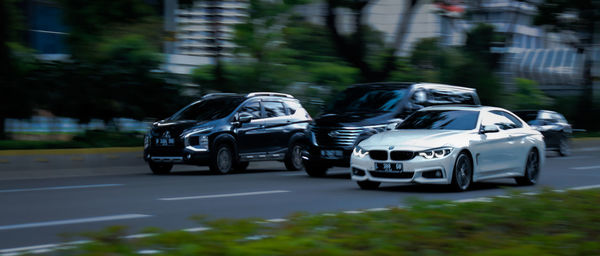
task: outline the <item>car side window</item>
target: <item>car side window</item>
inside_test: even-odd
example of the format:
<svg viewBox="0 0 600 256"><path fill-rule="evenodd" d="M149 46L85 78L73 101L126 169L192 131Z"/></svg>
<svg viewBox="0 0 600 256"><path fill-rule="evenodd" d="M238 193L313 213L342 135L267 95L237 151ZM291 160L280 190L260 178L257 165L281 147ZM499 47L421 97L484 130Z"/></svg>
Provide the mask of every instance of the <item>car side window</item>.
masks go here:
<svg viewBox="0 0 600 256"><path fill-rule="evenodd" d="M509 118L501 111L493 110L495 111L489 111L487 115L485 115L482 124L485 125L493 125L491 124L498 126L501 130L505 130L522 127L522 124L518 124L513 121Z"/></svg>
<svg viewBox="0 0 600 256"><path fill-rule="evenodd" d="M523 126L522 122L519 119L513 115L507 112L503 111L498 111L498 112L506 117L510 120L515 124L515 127L513 128L522 128Z"/></svg>
<svg viewBox="0 0 600 256"><path fill-rule="evenodd" d="M282 102L271 102L267 101L262 103L265 111L265 118L270 118L275 117L286 116L286 110Z"/></svg>
<svg viewBox="0 0 600 256"><path fill-rule="evenodd" d="M252 117L252 119L260 119L261 117L261 112L260 103L258 102L251 102L242 107L239 111L238 114L246 113L251 115Z"/></svg>
<svg viewBox="0 0 600 256"><path fill-rule="evenodd" d="M285 101L285 105L287 109L289 115L294 115L298 109L302 108L301 107L300 103L295 101Z"/></svg>

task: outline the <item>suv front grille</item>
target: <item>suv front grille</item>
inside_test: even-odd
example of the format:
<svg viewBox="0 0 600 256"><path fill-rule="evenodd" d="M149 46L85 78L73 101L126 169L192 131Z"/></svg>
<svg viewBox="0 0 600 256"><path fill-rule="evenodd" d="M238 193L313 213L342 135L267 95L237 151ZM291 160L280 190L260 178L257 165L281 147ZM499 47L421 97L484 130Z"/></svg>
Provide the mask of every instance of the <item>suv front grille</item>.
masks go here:
<svg viewBox="0 0 600 256"><path fill-rule="evenodd" d="M350 147L355 145L357 139L364 129L360 128L332 128L318 127L314 127L310 130L315 134L318 146Z"/></svg>
<svg viewBox="0 0 600 256"><path fill-rule="evenodd" d="M415 153L411 151L392 151L391 153L390 151L390 156L391 160L402 161L408 160L412 159L415 155Z"/></svg>
<svg viewBox="0 0 600 256"><path fill-rule="evenodd" d="M379 160L383 161L388 160L388 152L384 150L372 150L370 151L369 152L369 156L374 160Z"/></svg>

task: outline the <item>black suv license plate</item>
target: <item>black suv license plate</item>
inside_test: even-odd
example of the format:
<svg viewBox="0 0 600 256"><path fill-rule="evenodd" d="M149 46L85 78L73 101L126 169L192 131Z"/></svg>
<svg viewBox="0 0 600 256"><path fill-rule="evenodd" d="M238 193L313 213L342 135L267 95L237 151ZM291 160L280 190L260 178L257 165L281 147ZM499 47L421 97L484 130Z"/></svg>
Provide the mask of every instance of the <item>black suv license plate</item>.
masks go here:
<svg viewBox="0 0 600 256"><path fill-rule="evenodd" d="M402 163L375 163L375 169L376 171L385 172L402 172L403 168L403 167Z"/></svg>

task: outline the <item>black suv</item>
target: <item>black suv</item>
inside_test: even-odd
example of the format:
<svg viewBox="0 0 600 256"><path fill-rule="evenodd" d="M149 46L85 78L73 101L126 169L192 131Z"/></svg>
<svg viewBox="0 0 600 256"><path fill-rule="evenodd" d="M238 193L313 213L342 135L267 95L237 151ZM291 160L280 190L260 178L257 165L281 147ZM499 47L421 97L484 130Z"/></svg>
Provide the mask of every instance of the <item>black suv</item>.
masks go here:
<svg viewBox="0 0 600 256"><path fill-rule="evenodd" d="M403 120L409 115L421 108L434 105L456 104L479 105L480 101L475 89L441 84L425 83L371 83L351 86L341 93L335 99L309 126L307 130L307 137L310 141L307 148L302 155L306 172L311 176L320 176L325 175L328 168L334 166L349 166L351 152L356 144L374 134L392 128Z"/></svg>
<svg viewBox="0 0 600 256"><path fill-rule="evenodd" d="M550 150L558 152L562 156L568 156L570 153L569 141L573 131L571 126L562 114L553 111L545 110L522 110L513 112L535 129L541 132L544 137L544 139L546 146L546 150Z"/></svg>
<svg viewBox="0 0 600 256"><path fill-rule="evenodd" d="M284 161L287 169L292 170L301 169L303 164L301 157L302 146L305 142L305 130L311 117L301 105L299 101L290 95L278 93L259 92L246 95L236 94L208 94L198 101L187 106L168 118L154 123L144 140L144 157L153 173L158 174L168 174L175 164L209 165L212 172L224 174L234 170L246 170L249 161L270 160L277 160Z"/></svg>

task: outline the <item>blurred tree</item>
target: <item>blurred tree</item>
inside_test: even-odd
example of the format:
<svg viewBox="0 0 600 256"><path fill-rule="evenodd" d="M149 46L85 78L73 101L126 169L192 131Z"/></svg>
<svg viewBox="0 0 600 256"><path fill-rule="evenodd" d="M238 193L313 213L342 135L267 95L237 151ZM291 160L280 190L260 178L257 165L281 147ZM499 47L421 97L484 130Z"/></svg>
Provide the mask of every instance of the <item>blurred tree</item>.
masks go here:
<svg viewBox="0 0 600 256"><path fill-rule="evenodd" d="M580 113L574 122L582 128L593 129L600 129L600 121L588 118L598 110L594 104L592 69L592 50L595 44L594 40L600 30L600 1L596 0L544 0L538 4L538 13L535 18L534 23L537 25L544 25L552 31L565 33L567 36L560 37L568 44L578 50L578 52L584 55L583 78L583 84L584 88L580 105Z"/></svg>
<svg viewBox="0 0 600 256"><path fill-rule="evenodd" d="M349 63L360 70L362 76L365 81L379 81L386 80L390 73L397 67L396 60L396 56L401 49L405 41L415 8L419 1L417 0L408 0L404 1L404 9L399 19L393 45L388 46L379 63L375 65L368 62L369 51L365 38L365 34L366 26L363 21L368 4L376 1L364 0L327 0L325 9L326 23L338 51L339 56L343 58ZM349 35L342 35L338 29L339 26L336 12L338 8L346 8L352 11L353 15L353 33Z"/></svg>
<svg viewBox="0 0 600 256"><path fill-rule="evenodd" d="M68 41L70 46L72 58L86 60L95 57L95 51L90 49L95 49L98 43L107 38L115 35L107 35L121 30L135 24L146 23L148 19L153 17L156 12L151 5L147 4L145 0L121 0L117 1L95 0L89 0L85 1L77 0L59 0L64 8L64 18L69 30L69 34ZM153 31L162 31L161 26L162 23L157 23L158 27L151 30ZM132 32L137 31L126 31L125 33Z"/></svg>
<svg viewBox="0 0 600 256"><path fill-rule="evenodd" d="M32 98L34 90L21 83L27 77L27 73L35 64L35 60L30 53L30 51L21 45L23 29L21 19L21 15L16 5L18 0L5 0L0 2L0 89L3 93L0 93L0 130L0 139L5 137L4 131L5 127L4 122L7 117L19 118L23 118L31 115L33 108L34 99Z"/></svg>
<svg viewBox="0 0 600 256"><path fill-rule="evenodd" d="M511 108L516 109L544 109L549 107L552 103L552 99L548 97L538 88L538 84L534 81L526 79L520 78L516 78L517 91L512 95L511 100Z"/></svg>
<svg viewBox="0 0 600 256"><path fill-rule="evenodd" d="M483 104L488 105L502 105L504 100L503 91L498 79L494 73L494 69L497 65L499 57L490 52L490 48L499 38L494 31L492 26L484 24L479 24L467 32L466 46L454 48L450 47L440 47L438 38L425 38L416 43L410 57L410 62L416 69L417 77L427 81L446 83L476 88Z"/></svg>

